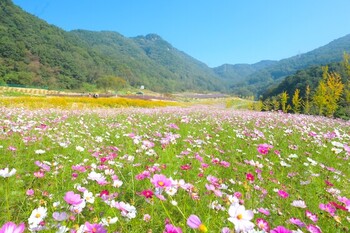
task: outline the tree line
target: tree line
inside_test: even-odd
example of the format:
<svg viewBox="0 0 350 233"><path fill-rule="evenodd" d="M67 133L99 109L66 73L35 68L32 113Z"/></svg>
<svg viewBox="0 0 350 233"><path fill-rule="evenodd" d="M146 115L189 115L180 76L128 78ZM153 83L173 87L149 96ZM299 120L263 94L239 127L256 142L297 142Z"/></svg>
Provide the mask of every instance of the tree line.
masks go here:
<svg viewBox="0 0 350 233"><path fill-rule="evenodd" d="M264 97L260 100L261 104L261 110L265 111L280 110L284 112L309 114L316 115L320 115L330 117L338 117L346 119L350 119L350 55L344 52L343 60L342 62L323 66L313 67L306 71L300 71L296 74L288 77L280 84L276 87L268 91Z"/></svg>

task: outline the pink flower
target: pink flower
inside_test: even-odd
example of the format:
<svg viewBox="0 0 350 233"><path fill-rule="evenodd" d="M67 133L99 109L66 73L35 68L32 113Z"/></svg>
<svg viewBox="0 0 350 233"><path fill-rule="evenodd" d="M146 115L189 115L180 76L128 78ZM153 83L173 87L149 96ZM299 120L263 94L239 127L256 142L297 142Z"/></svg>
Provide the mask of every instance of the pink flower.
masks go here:
<svg viewBox="0 0 350 233"><path fill-rule="evenodd" d="M258 211L263 214L266 215L270 215L270 211L268 209L260 208L259 207Z"/></svg>
<svg viewBox="0 0 350 233"><path fill-rule="evenodd" d="M102 226L104 225L98 224L91 224L88 222L86 222L85 225L85 231L83 232L92 233L107 233L107 230Z"/></svg>
<svg viewBox="0 0 350 233"><path fill-rule="evenodd" d="M279 196L283 198L288 198L289 196L289 195L286 191L282 190L279 190L278 193Z"/></svg>
<svg viewBox="0 0 350 233"><path fill-rule="evenodd" d="M66 193L64 199L68 204L74 205L78 205L82 203L83 202L83 198L82 200L79 194L76 194L72 191L70 191Z"/></svg>
<svg viewBox="0 0 350 233"><path fill-rule="evenodd" d="M167 177L161 174L159 175L160 174L155 174L151 179L151 183L155 185L155 187L159 188L170 187L172 183L170 179L166 178Z"/></svg>
<svg viewBox="0 0 350 233"><path fill-rule="evenodd" d="M268 144L260 144L257 149L260 154L264 155L268 154L269 151L272 147L273 149L273 146Z"/></svg>
<svg viewBox="0 0 350 233"><path fill-rule="evenodd" d="M318 220L318 218L316 214L314 214L311 212L307 210L306 209L305 213L308 218L314 222L317 222Z"/></svg>
<svg viewBox="0 0 350 233"><path fill-rule="evenodd" d="M270 230L270 227L267 221L263 219L259 218L256 220L256 221L258 228L267 232Z"/></svg>
<svg viewBox="0 0 350 233"><path fill-rule="evenodd" d="M24 232L25 228L25 224L23 223L22 223L17 226L15 223L11 222L8 222L2 226L0 230L0 233L20 233Z"/></svg>
<svg viewBox="0 0 350 233"><path fill-rule="evenodd" d="M275 228L270 231L270 233L292 233L292 231L282 226L279 226Z"/></svg>
<svg viewBox="0 0 350 233"><path fill-rule="evenodd" d="M166 230L162 233L182 233L182 231L180 227L176 227L171 224L166 224L165 229Z"/></svg>
<svg viewBox="0 0 350 233"><path fill-rule="evenodd" d="M34 190L33 189L29 189L26 191L26 195L31 196L35 195L34 194Z"/></svg>
<svg viewBox="0 0 350 233"><path fill-rule="evenodd" d="M327 204L322 204L322 202L319 206L320 209L325 211L327 212L332 216L334 216L336 211L336 209L333 205L329 203Z"/></svg>
<svg viewBox="0 0 350 233"><path fill-rule="evenodd" d="M291 218L289 219L290 223L294 224L300 227L304 227L305 225L300 219L296 218Z"/></svg>
<svg viewBox="0 0 350 233"><path fill-rule="evenodd" d="M208 231L206 226L205 225L201 223L201 221L198 216L194 215L190 215L190 216L187 220L187 224L190 228L194 229L198 229L201 232L206 232Z"/></svg>
<svg viewBox="0 0 350 233"><path fill-rule="evenodd" d="M309 232L312 233L322 233L321 229L317 226L315 226L311 224L306 227Z"/></svg>

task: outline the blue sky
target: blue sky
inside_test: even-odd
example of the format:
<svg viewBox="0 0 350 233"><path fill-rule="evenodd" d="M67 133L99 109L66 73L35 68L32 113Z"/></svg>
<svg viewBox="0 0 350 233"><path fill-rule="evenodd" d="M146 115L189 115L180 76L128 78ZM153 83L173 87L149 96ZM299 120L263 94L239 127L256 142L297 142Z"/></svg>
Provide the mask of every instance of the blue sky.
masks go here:
<svg viewBox="0 0 350 233"><path fill-rule="evenodd" d="M14 3L26 11L40 18L65 30L82 29L97 31L106 30L118 32L127 37L156 33L175 47L182 51L212 67L227 64L247 63L251 64L263 60L278 60L310 51L326 44L337 38L350 34L350 0L214 0L58 0L13 0Z"/></svg>

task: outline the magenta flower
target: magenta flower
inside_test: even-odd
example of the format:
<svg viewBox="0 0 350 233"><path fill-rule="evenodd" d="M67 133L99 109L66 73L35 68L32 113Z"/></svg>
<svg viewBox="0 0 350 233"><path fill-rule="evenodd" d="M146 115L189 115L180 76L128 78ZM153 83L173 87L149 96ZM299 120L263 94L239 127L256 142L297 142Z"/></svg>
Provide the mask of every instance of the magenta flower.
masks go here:
<svg viewBox="0 0 350 233"><path fill-rule="evenodd" d="M146 198L152 198L154 194L152 190L143 190L141 193L141 195L145 197Z"/></svg>
<svg viewBox="0 0 350 233"><path fill-rule="evenodd" d="M286 191L282 190L279 190L278 193L279 196L283 198L288 198L289 196L289 195Z"/></svg>
<svg viewBox="0 0 350 233"><path fill-rule="evenodd" d="M166 230L162 233L182 233L182 231L180 227L176 227L171 224L166 224L165 229Z"/></svg>
<svg viewBox="0 0 350 233"><path fill-rule="evenodd" d="M0 230L0 233L20 233L24 232L25 228L25 224L23 223L22 223L17 226L15 223L11 222L8 222L2 226Z"/></svg>
<svg viewBox="0 0 350 233"><path fill-rule="evenodd" d="M252 182L253 182L255 178L253 174L249 173L246 174L246 179Z"/></svg>
<svg viewBox="0 0 350 233"><path fill-rule="evenodd" d="M64 199L68 204L74 205L78 205L82 203L83 202L83 198L82 200L79 194L76 194L72 191L70 191L66 193Z"/></svg>
<svg viewBox="0 0 350 233"><path fill-rule="evenodd" d="M190 228L194 229L198 229L201 232L206 232L208 231L206 226L203 224L202 223L198 216L194 215L190 215L188 219L187 220L187 224Z"/></svg>
<svg viewBox="0 0 350 233"><path fill-rule="evenodd" d="M268 154L269 151L272 147L273 149L273 146L268 144L260 144L257 149L260 154L264 155Z"/></svg>
<svg viewBox="0 0 350 233"><path fill-rule="evenodd" d="M270 233L292 233L292 231L282 226L279 226L275 228L270 231Z"/></svg>
<svg viewBox="0 0 350 233"><path fill-rule="evenodd" d="M85 225L85 231L83 232L92 233L107 233L107 230L102 226L104 225L98 224L91 224L88 222L86 222Z"/></svg>
<svg viewBox="0 0 350 233"><path fill-rule="evenodd" d="M159 188L170 187L172 183L170 179L166 178L167 177L161 174L155 174L151 179L151 183L155 185L155 187Z"/></svg>
<svg viewBox="0 0 350 233"><path fill-rule="evenodd" d="M315 226L311 224L306 227L309 232L312 233L322 233L321 229L317 226Z"/></svg>

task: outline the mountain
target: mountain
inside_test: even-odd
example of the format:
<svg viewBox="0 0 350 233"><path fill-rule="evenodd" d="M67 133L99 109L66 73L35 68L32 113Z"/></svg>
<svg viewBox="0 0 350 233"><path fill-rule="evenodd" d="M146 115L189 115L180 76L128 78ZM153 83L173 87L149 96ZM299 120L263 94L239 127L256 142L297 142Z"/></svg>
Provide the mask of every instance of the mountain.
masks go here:
<svg viewBox="0 0 350 233"><path fill-rule="evenodd" d="M275 85L282 81L286 76L294 74L299 70L302 70L312 66L323 65L335 62L338 62L342 60L343 54L345 52L350 53L350 34L333 41L326 45L309 52L278 61L267 64L266 66L262 68L247 74L247 70L254 70L248 66L245 70L230 74L221 75L221 78L225 80L232 80L232 92L239 93L242 88L245 89L251 94L258 96L266 91L271 85ZM242 81L237 83L236 80Z"/></svg>
<svg viewBox="0 0 350 233"><path fill-rule="evenodd" d="M28 13L13 4L11 0L0 0L0 84L8 83L25 85L46 86L53 89L88 89L93 87L98 79L109 75L118 76L124 79L132 86L138 87L142 85L151 90L162 92L168 92L189 90L204 91L217 91L225 89L223 83L219 78L209 67L175 48L159 36L154 34L132 38L128 38L116 32L94 32L82 30L67 32Z"/></svg>
<svg viewBox="0 0 350 233"><path fill-rule="evenodd" d="M277 61L266 60L253 64L237 64L233 65L229 64L225 64L215 68L213 68L214 72L218 75L224 80L232 84L235 84L243 81L248 77L254 73L259 71L265 68L273 65L277 63Z"/></svg>

